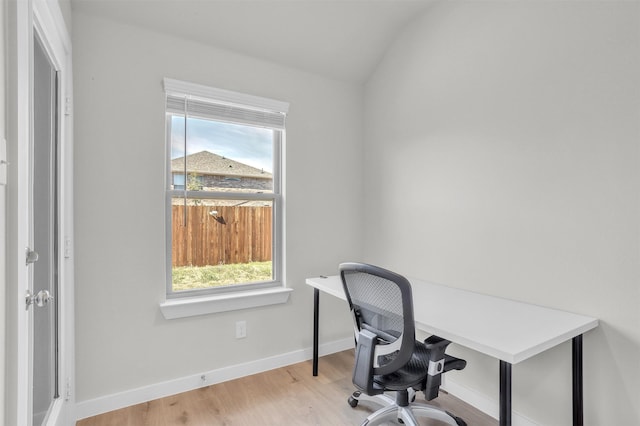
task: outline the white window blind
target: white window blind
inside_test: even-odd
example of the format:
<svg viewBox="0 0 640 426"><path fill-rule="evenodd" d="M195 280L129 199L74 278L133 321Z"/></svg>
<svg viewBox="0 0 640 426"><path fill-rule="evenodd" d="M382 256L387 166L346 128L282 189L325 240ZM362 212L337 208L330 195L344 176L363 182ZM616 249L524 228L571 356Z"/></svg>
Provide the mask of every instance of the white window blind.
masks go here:
<svg viewBox="0 0 640 426"><path fill-rule="evenodd" d="M164 83L166 95L166 111L170 113L183 114L192 117L217 120L230 123L247 125L278 130L285 130L286 114L288 110L288 103L255 96L219 89L212 88L191 83L165 78Z"/></svg>

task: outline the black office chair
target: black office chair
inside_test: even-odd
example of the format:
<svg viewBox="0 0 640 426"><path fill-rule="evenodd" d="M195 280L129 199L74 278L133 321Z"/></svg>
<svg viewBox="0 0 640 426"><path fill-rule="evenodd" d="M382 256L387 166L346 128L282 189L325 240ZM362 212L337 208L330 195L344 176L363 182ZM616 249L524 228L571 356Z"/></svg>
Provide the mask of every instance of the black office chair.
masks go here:
<svg viewBox="0 0 640 426"><path fill-rule="evenodd" d="M342 263L339 268L344 288L353 317L356 342L355 364L353 372L353 382L357 389L349 399L349 403L353 408L361 401L370 401L384 406L372 414L361 424L370 426L387 421L397 421L405 425L418 426L416 416L436 419L453 426L467 426L462 419L434 406L413 402L416 391L423 391L427 400L432 400L438 396L442 373L453 369L460 370L466 366L466 361L445 354L446 346L451 342L433 335L423 343L415 340L415 329L411 286L408 280L402 276L376 266L359 263ZM395 392L395 399L384 392Z"/></svg>

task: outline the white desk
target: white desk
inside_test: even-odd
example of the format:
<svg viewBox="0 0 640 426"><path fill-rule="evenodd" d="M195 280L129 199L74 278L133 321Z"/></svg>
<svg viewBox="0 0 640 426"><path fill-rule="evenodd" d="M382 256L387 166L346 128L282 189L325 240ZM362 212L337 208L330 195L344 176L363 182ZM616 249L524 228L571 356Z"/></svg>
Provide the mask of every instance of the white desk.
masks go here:
<svg viewBox="0 0 640 426"><path fill-rule="evenodd" d="M511 366L572 338L573 384L573 422L575 426L583 426L582 351L582 334L598 326L598 319L562 311L443 286L415 279L409 279L412 285L414 305L414 318L417 329L433 334L500 360L500 426L511 426ZM339 276L307 278L306 283L314 288L314 349L313 374L317 376L319 309L319 293L323 292L347 301Z"/></svg>

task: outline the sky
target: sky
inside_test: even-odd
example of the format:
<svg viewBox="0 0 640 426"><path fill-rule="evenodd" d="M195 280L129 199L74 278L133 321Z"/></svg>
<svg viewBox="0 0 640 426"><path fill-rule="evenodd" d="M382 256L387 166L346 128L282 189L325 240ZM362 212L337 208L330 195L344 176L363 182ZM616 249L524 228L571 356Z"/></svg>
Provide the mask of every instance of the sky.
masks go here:
<svg viewBox="0 0 640 426"><path fill-rule="evenodd" d="M273 173L273 130L255 127L220 122L195 118L188 118L188 129L186 150L188 155L205 150L268 172ZM172 116L171 129L171 159L184 156L184 116Z"/></svg>

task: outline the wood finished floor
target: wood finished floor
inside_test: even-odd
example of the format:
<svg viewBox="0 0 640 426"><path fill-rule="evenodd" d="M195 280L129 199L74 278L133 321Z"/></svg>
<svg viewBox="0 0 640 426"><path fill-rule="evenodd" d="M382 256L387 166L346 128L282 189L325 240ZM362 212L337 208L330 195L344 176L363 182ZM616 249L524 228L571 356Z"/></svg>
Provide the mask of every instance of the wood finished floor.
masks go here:
<svg viewBox="0 0 640 426"><path fill-rule="evenodd" d="M318 377L313 377L311 373L311 360L258 374L129 407L78 421L75 426L213 426L276 425L327 426L358 425L377 408L360 403L355 409L347 405L347 398L353 390L351 382L351 370L353 363L353 350L348 350L320 358ZM441 407L464 419L469 426L494 426L498 424L496 420L473 408L452 396L441 392L440 396L430 403ZM420 419L420 426L441 426L442 422ZM422 401L422 392L416 398Z"/></svg>

